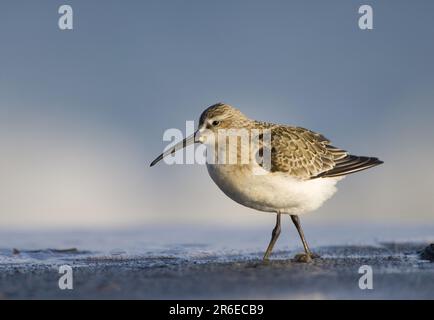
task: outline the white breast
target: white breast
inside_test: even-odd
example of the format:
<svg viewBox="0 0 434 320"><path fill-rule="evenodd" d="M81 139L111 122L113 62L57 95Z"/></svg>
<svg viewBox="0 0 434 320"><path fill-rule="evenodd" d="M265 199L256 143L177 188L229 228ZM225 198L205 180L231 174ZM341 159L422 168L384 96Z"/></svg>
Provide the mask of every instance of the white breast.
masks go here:
<svg viewBox="0 0 434 320"><path fill-rule="evenodd" d="M263 211L272 212L279 211L283 213L294 214L300 214L315 210L319 207L336 192L335 183L342 178L321 178L309 180L298 180L288 175L280 173L274 173L258 174L249 165L221 165L207 164L207 168L210 175L213 180L224 193L233 200L245 206Z"/></svg>

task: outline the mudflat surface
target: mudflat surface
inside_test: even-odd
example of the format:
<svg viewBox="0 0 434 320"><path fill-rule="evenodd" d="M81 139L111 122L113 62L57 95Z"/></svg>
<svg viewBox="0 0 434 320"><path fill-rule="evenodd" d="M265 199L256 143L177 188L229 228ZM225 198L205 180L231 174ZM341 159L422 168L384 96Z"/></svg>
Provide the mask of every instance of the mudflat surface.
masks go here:
<svg viewBox="0 0 434 320"><path fill-rule="evenodd" d="M294 262L290 259L299 250L276 250L272 260L268 263L261 262L262 252L254 251L209 253L205 249L194 256L182 256L167 252L158 253L126 254L121 251L107 254L76 250L57 251L48 249L28 251L5 249L0 250L0 299L44 299L48 298L61 299L79 298L140 299L321 299L434 299L434 263L421 259L419 254L429 243L400 243L390 242L373 245L347 245L318 247L314 249L322 257L308 264ZM58 286L59 275L59 265L71 265L73 272L73 290L60 290ZM359 268L363 265L371 266L373 273L373 290L360 290L359 285Z"/></svg>

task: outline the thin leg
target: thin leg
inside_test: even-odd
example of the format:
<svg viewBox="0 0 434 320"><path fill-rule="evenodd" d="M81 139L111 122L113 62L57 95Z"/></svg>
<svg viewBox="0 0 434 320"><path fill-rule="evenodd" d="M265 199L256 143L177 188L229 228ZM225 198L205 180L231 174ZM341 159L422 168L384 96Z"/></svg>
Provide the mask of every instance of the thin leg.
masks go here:
<svg viewBox="0 0 434 320"><path fill-rule="evenodd" d="M277 240L280 234L281 230L280 222L281 220L281 213L277 213L276 220L276 224L272 232L272 237L265 253L263 259L264 261L268 260L270 255Z"/></svg>
<svg viewBox="0 0 434 320"><path fill-rule="evenodd" d="M308 258L315 258L319 257L319 256L312 253L305 238L303 231L301 226L299 217L296 215L291 215L291 218L298 232L304 247L304 249Z"/></svg>

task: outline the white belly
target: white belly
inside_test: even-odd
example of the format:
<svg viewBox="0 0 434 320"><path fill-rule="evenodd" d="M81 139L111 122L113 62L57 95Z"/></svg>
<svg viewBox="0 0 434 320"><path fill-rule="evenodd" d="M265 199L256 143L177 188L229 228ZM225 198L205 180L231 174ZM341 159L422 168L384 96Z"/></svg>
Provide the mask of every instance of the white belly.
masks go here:
<svg viewBox="0 0 434 320"><path fill-rule="evenodd" d="M225 165L219 165L207 164L207 168L210 175L213 180L224 193L233 200L245 206L263 211L272 212L279 212L296 215L315 210L319 207L336 192L335 183L342 178L321 178L301 181L281 173L253 174L252 170L249 166Z"/></svg>

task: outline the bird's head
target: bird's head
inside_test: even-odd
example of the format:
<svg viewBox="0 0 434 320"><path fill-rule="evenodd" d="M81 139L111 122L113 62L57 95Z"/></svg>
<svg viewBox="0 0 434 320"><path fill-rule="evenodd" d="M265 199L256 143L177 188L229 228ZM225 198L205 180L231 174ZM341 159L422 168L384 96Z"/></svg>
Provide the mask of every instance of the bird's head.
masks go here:
<svg viewBox="0 0 434 320"><path fill-rule="evenodd" d="M197 131L192 135L186 138L156 158L151 164L152 167L154 165L165 157L194 143L203 143L209 145L213 145L220 130L239 129L247 126L250 121L241 111L229 105L222 103L218 103L209 107L203 111L200 117Z"/></svg>
<svg viewBox="0 0 434 320"><path fill-rule="evenodd" d="M200 117L198 127L197 134L197 138L199 142L204 143L211 142L213 138L217 136L219 130L239 129L245 127L249 120L242 112L235 108L229 105L222 103L218 103L209 107L203 111Z"/></svg>

